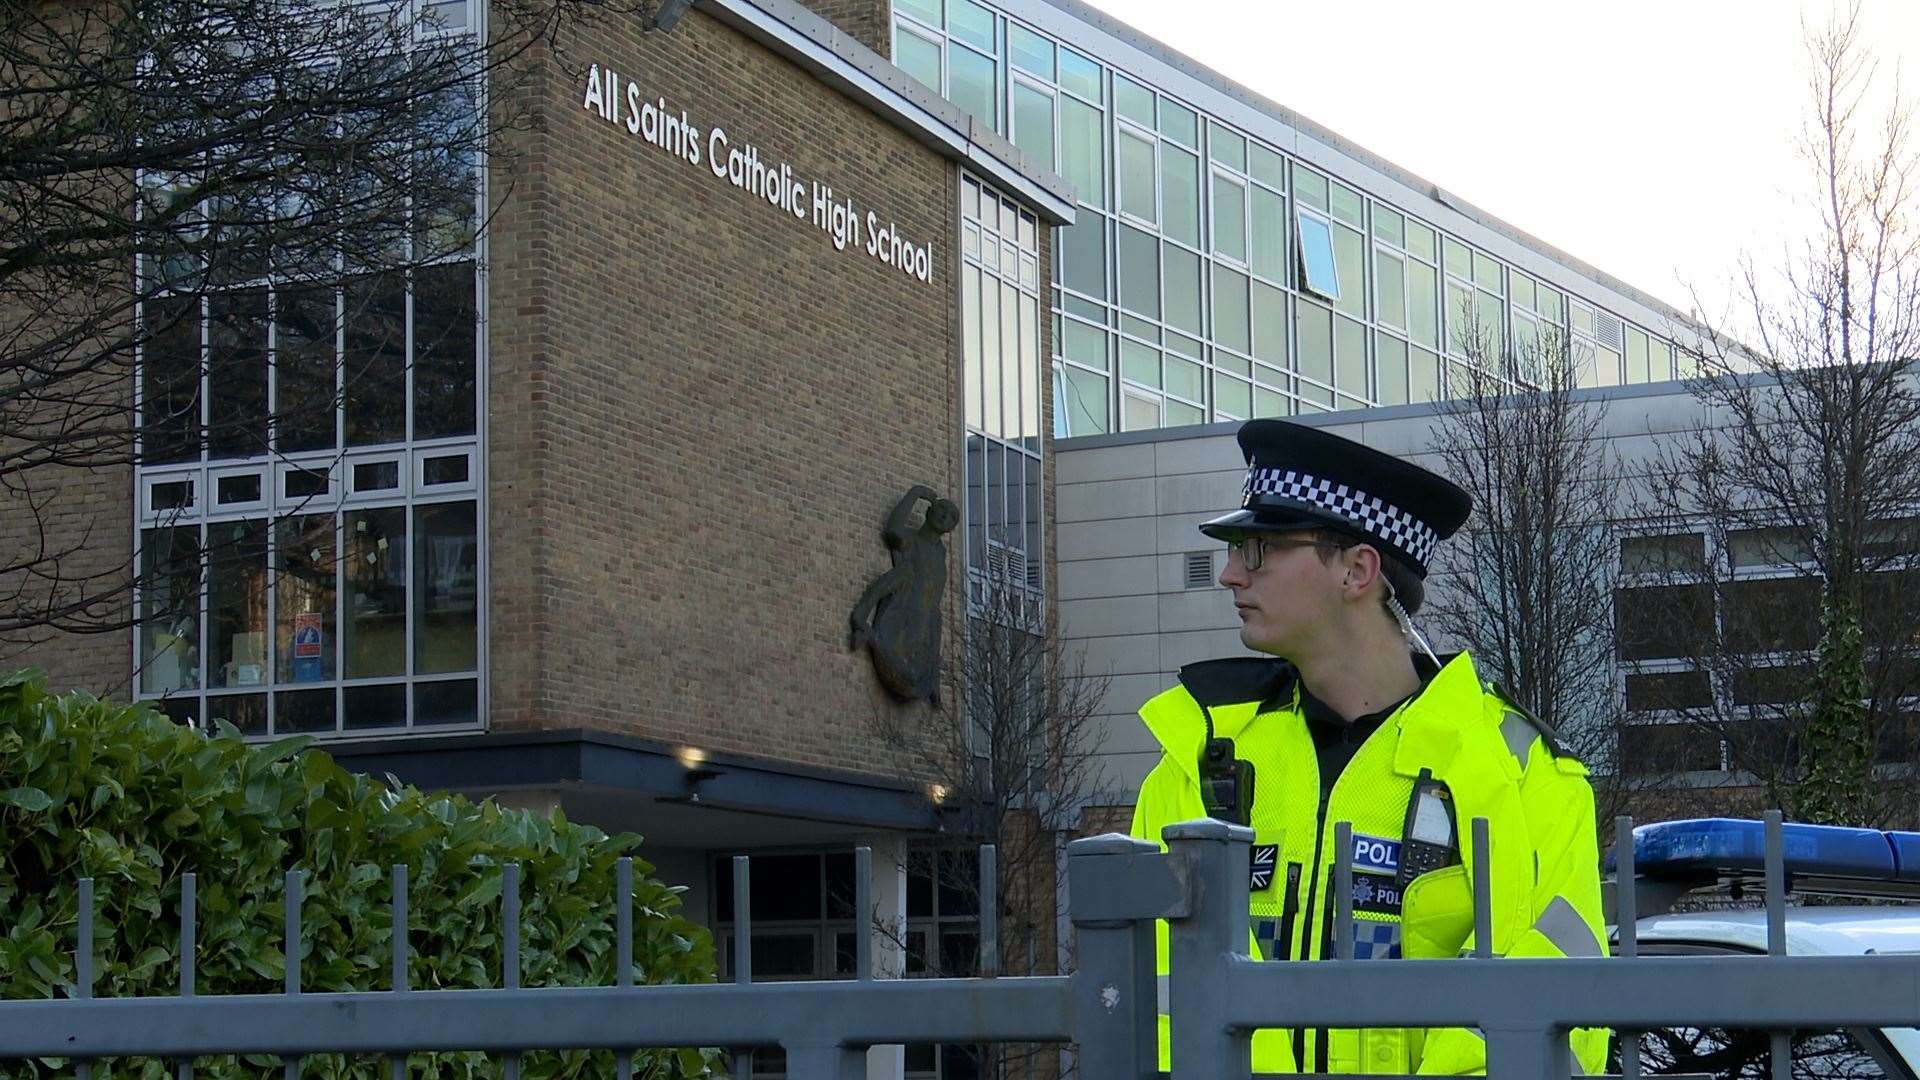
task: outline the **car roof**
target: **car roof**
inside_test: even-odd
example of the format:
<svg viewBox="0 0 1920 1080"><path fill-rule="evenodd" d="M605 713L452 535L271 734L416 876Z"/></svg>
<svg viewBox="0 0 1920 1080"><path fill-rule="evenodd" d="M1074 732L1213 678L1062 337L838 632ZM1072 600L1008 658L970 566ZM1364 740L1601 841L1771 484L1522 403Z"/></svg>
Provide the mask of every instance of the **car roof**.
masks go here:
<svg viewBox="0 0 1920 1080"><path fill-rule="evenodd" d="M1920 952L1920 908L1883 906L1790 907L1786 913L1787 952L1796 955L1841 955L1874 952ZM1762 952L1766 950L1766 913L1762 910L1727 910L1650 916L1637 921L1637 938L1644 943L1698 943Z"/></svg>

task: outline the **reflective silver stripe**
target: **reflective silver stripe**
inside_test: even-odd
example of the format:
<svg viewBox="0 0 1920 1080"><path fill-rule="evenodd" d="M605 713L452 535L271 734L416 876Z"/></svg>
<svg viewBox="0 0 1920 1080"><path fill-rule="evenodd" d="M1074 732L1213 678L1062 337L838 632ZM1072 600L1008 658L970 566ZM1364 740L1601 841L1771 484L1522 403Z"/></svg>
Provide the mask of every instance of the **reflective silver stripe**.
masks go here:
<svg viewBox="0 0 1920 1080"><path fill-rule="evenodd" d="M1171 983L1169 975L1158 975L1156 979L1156 990L1157 1012L1162 1015L1170 1015L1170 997Z"/></svg>
<svg viewBox="0 0 1920 1080"><path fill-rule="evenodd" d="M1591 928L1567 899L1557 895L1533 925L1533 929L1546 938L1563 955L1569 957L1600 957L1601 950Z"/></svg>
<svg viewBox="0 0 1920 1080"><path fill-rule="evenodd" d="M1528 763L1533 742L1539 734L1531 722L1518 712L1508 711L1504 715L1501 725L1501 732L1509 750L1518 760L1523 769Z"/></svg>

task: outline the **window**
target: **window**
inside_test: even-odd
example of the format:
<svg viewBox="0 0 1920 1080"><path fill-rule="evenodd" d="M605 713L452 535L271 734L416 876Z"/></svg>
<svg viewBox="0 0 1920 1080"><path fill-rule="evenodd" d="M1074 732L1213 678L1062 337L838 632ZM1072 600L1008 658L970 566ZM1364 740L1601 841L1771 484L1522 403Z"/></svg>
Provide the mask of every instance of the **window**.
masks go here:
<svg viewBox="0 0 1920 1080"><path fill-rule="evenodd" d="M1038 619L1044 608L1041 407L1040 304L1037 275L1038 219L969 175L962 183L962 230L980 240L963 244L962 276L966 499L963 512L969 603L976 606L986 600L989 583L1012 588L1026 618ZM1072 386L1079 400L1056 399L1056 409L1070 409L1064 422L1107 426L1105 404L1088 399L1105 393L1106 348L1104 331L1073 321L1071 333L1056 334L1056 348L1063 350L1056 386ZM1063 259L1070 268L1081 258L1066 251L1074 241L1062 238ZM1122 278L1123 299L1136 284ZM1104 258L1092 263L1104 275ZM1086 220L1097 226L1101 218L1090 214ZM1153 279L1157 311L1157 272Z"/></svg>
<svg viewBox="0 0 1920 1080"><path fill-rule="evenodd" d="M483 481L478 395L483 361L477 216L479 161L455 160L456 182L442 199L416 204L395 239L412 269L340 275L325 266L286 266L198 299L160 298L139 313L153 335L139 357L137 582L132 647L137 688L178 721L204 726L223 720L252 736L477 727L482 719L485 536L476 495ZM420 110L421 153L433 153L440 126L466 124L478 106L474 86L463 86ZM466 23L456 4L440 11L449 25ZM141 274L167 273L169 267L143 263Z"/></svg>
<svg viewBox="0 0 1920 1080"><path fill-rule="evenodd" d="M1341 287L1334 254L1332 226L1319 216L1302 211L1297 216L1297 233L1299 238L1301 274L1301 287L1326 299L1336 301L1341 297Z"/></svg>
<svg viewBox="0 0 1920 1080"><path fill-rule="evenodd" d="M1711 587L1705 584L1632 586L1617 590L1615 596L1615 613L1621 659L1632 660L1686 657L1715 634Z"/></svg>

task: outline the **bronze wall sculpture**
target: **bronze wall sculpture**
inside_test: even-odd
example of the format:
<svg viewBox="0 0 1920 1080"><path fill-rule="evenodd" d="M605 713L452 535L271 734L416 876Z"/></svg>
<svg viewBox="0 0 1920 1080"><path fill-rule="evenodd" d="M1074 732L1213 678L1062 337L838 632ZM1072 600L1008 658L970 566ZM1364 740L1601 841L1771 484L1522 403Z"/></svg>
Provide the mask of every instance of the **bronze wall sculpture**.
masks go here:
<svg viewBox="0 0 1920 1080"><path fill-rule="evenodd" d="M868 648L881 684L901 700L927 700L940 706L939 679L942 601L948 580L944 535L956 527L960 517L957 505L923 485L914 485L891 511L883 535L894 565L870 584L850 614L852 649ZM923 501L928 505L919 524L912 524L915 509Z"/></svg>

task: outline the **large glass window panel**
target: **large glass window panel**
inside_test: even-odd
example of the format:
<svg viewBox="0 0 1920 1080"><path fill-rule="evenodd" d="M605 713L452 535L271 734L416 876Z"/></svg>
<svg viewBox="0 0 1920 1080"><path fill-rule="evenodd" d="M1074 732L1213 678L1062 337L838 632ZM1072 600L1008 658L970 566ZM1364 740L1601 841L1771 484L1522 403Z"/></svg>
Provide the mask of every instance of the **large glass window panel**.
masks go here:
<svg viewBox="0 0 1920 1080"><path fill-rule="evenodd" d="M930 39L896 21L894 40L895 64L936 93L942 93L941 78L942 47L939 41Z"/></svg>
<svg viewBox="0 0 1920 1080"><path fill-rule="evenodd" d="M1168 397L1164 402L1163 426L1181 426L1205 423L1205 414L1203 408L1198 405L1185 403Z"/></svg>
<svg viewBox="0 0 1920 1080"><path fill-rule="evenodd" d="M1475 290L1475 321L1479 325L1489 360L1498 360L1506 356L1506 336L1504 312L1504 301L1499 297L1488 292Z"/></svg>
<svg viewBox="0 0 1920 1080"><path fill-rule="evenodd" d="M1450 279L1445 284L1445 308L1448 352L1456 354L1481 351L1484 329L1474 324L1476 318L1471 287Z"/></svg>
<svg viewBox="0 0 1920 1080"><path fill-rule="evenodd" d="M215 688L261 686L267 682L267 531L265 522L221 522L207 526L208 570L208 685Z"/></svg>
<svg viewBox="0 0 1920 1080"><path fill-rule="evenodd" d="M1347 318L1336 318L1335 335L1337 389L1357 398L1370 399L1366 342L1367 334L1363 324Z"/></svg>
<svg viewBox="0 0 1920 1080"><path fill-rule="evenodd" d="M1123 225L1119 229L1118 256L1121 306L1150 318L1159 318L1160 312L1158 251L1160 242L1149 234Z"/></svg>
<svg viewBox="0 0 1920 1080"><path fill-rule="evenodd" d="M1063 177L1073 184L1081 202L1094 207L1105 208L1104 173L1104 113L1076 99L1063 96L1060 100L1060 152Z"/></svg>
<svg viewBox="0 0 1920 1080"><path fill-rule="evenodd" d="M1199 364L1168 354L1164 359L1165 383L1166 392L1194 402L1204 402L1204 368Z"/></svg>
<svg viewBox="0 0 1920 1080"><path fill-rule="evenodd" d="M1407 263L1408 279L1408 328L1413 342L1437 349L1439 343L1439 323L1437 307L1437 274L1434 268L1424 263L1415 261Z"/></svg>
<svg viewBox="0 0 1920 1080"><path fill-rule="evenodd" d="M405 277L392 273L364 276L351 283L346 294L345 352L345 420L348 446L397 442L405 439L405 399L406 352Z"/></svg>
<svg viewBox="0 0 1920 1080"><path fill-rule="evenodd" d="M1200 244L1200 205L1198 191L1198 159L1195 155L1163 142L1161 149L1162 198L1164 215L1162 225L1165 235L1194 247Z"/></svg>
<svg viewBox="0 0 1920 1080"><path fill-rule="evenodd" d="M1202 308L1200 274L1201 259L1199 255L1167 242L1163 247L1165 286L1165 316L1167 324L1198 336L1202 333L1201 318Z"/></svg>
<svg viewBox="0 0 1920 1080"><path fill-rule="evenodd" d="M948 30L951 36L989 52L997 51L995 44L995 16L991 10L971 0L948 0Z"/></svg>
<svg viewBox="0 0 1920 1080"><path fill-rule="evenodd" d="M1244 378L1249 376L1251 368L1255 366L1248 358L1236 355L1224 349L1215 349L1213 353L1213 362L1215 367L1220 370L1232 373Z"/></svg>
<svg viewBox="0 0 1920 1080"><path fill-rule="evenodd" d="M1415 255L1430 262L1436 260L1436 235L1432 229L1416 221L1409 220L1406 224L1407 249Z"/></svg>
<svg viewBox="0 0 1920 1080"><path fill-rule="evenodd" d="M1251 352L1249 317L1248 280L1245 275L1217 264L1213 268L1213 294L1214 340L1219 344L1243 353Z"/></svg>
<svg viewBox="0 0 1920 1080"><path fill-rule="evenodd" d="M351 512L344 516L346 595L343 647L346 678L358 678L406 674L407 553L406 508L395 507Z"/></svg>
<svg viewBox="0 0 1920 1080"><path fill-rule="evenodd" d="M1161 399L1156 395L1147 395L1124 389L1121 396L1123 429L1128 431L1153 429L1160 427Z"/></svg>
<svg viewBox="0 0 1920 1080"><path fill-rule="evenodd" d="M330 732L336 730L334 690L327 689L280 692L273 695L275 716L274 727L275 734L297 734Z"/></svg>
<svg viewBox="0 0 1920 1080"><path fill-rule="evenodd" d="M1245 188L1241 183L1216 172L1212 178L1213 214L1213 249L1215 253L1239 262L1245 262L1247 253Z"/></svg>
<svg viewBox="0 0 1920 1080"><path fill-rule="evenodd" d="M1055 78L1055 55L1053 41L1016 23L1009 22L1008 35L1010 59L1013 66L1051 81Z"/></svg>
<svg viewBox="0 0 1920 1080"><path fill-rule="evenodd" d="M1443 238L1444 266L1447 274L1466 280L1472 280L1472 252L1462 244L1449 237Z"/></svg>
<svg viewBox="0 0 1920 1080"><path fill-rule="evenodd" d="M1330 211L1335 218L1357 228L1364 226L1364 200L1357 191L1336 182L1330 185Z"/></svg>
<svg viewBox="0 0 1920 1080"><path fill-rule="evenodd" d="M1285 281L1287 231L1286 220L1286 205L1284 197L1259 187L1250 189L1251 242L1250 265L1256 273L1276 281Z"/></svg>
<svg viewBox="0 0 1920 1080"><path fill-rule="evenodd" d="M1376 318L1381 324L1398 329L1406 329L1407 307L1405 291L1405 267L1401 257L1383 248L1376 248L1375 253L1376 291L1377 303Z"/></svg>
<svg viewBox="0 0 1920 1080"><path fill-rule="evenodd" d="M1288 299L1285 292L1254 280L1251 285L1252 352L1259 359L1280 367L1287 367L1288 339L1286 315Z"/></svg>
<svg viewBox="0 0 1920 1080"><path fill-rule="evenodd" d="M1000 291L999 284L990 274L981 277L979 331L981 359L980 395L981 399L980 430L995 436L1003 434L1001 406L1002 398L1001 376Z"/></svg>
<svg viewBox="0 0 1920 1080"><path fill-rule="evenodd" d="M460 725L471 725L479 723L477 681L470 679L419 683L414 686L415 726Z"/></svg>
<svg viewBox="0 0 1920 1080"><path fill-rule="evenodd" d="M1332 312L1317 304L1303 301L1298 304L1298 370L1300 374L1330 386L1333 381L1333 345Z"/></svg>
<svg viewBox="0 0 1920 1080"><path fill-rule="evenodd" d="M1117 139L1118 158L1117 163L1118 203L1121 211L1148 222L1158 221L1155 188L1154 143L1122 127Z"/></svg>
<svg viewBox="0 0 1920 1080"><path fill-rule="evenodd" d="M414 438L421 439L473 435L476 429L476 352L477 348L474 263L458 262L423 268L415 273L414 318Z"/></svg>
<svg viewBox="0 0 1920 1080"><path fill-rule="evenodd" d="M1053 108L1053 95L1030 85L1021 80L1015 80L1013 87L1013 142L1048 172L1055 171Z"/></svg>
<svg viewBox="0 0 1920 1080"><path fill-rule="evenodd" d="M1063 369L1065 385L1064 400L1061 404L1068 436L1105 433L1110 430L1109 395L1110 391L1106 376L1068 366Z"/></svg>
<svg viewBox="0 0 1920 1080"><path fill-rule="evenodd" d="M963 296L963 335L965 419L968 428L981 429L984 422L984 414L981 401L983 382L981 328L981 284L982 272L978 266L967 265L962 268Z"/></svg>
<svg viewBox="0 0 1920 1080"><path fill-rule="evenodd" d="M1284 190L1285 182L1285 160L1280 154L1257 143L1250 143L1249 148L1249 164L1250 174L1256 179L1275 188Z"/></svg>
<svg viewBox="0 0 1920 1080"><path fill-rule="evenodd" d="M336 621L337 563L333 513L293 516L276 523L275 644L276 679L280 682L311 682L333 679L336 674Z"/></svg>
<svg viewBox="0 0 1920 1080"><path fill-rule="evenodd" d="M1002 282L1000 286L1001 298L1000 310L1001 322L1001 434L1009 438L1020 438L1022 421L1021 398L1021 337L1020 324L1021 296L1014 284Z"/></svg>
<svg viewBox="0 0 1920 1080"><path fill-rule="evenodd" d="M290 453L333 448L337 443L336 420L336 334L339 323L334 289L329 288L285 289L276 295L274 370L277 397L276 444L279 452Z"/></svg>
<svg viewBox="0 0 1920 1080"><path fill-rule="evenodd" d="M1326 177L1296 164L1292 171L1295 197L1300 204L1324 211L1328 210L1328 183Z"/></svg>
<svg viewBox="0 0 1920 1080"><path fill-rule="evenodd" d="M199 459L200 453L201 322L198 298L174 299L147 300L144 310L145 331L148 336L142 357L141 370L142 459L147 465Z"/></svg>
<svg viewBox="0 0 1920 1080"><path fill-rule="evenodd" d="M1246 169L1246 141L1243 136L1215 122L1209 122L1209 153L1212 160L1244 173Z"/></svg>
<svg viewBox="0 0 1920 1080"><path fill-rule="evenodd" d="M1152 130L1156 126L1155 107L1155 95L1151 90L1117 73L1114 77L1114 103L1117 114Z"/></svg>
<svg viewBox="0 0 1920 1080"><path fill-rule="evenodd" d="M1595 370L1600 385L1620 385L1622 381L1622 362L1621 353L1602 346L1595 349Z"/></svg>
<svg viewBox="0 0 1920 1080"><path fill-rule="evenodd" d="M942 0L894 0L893 6L896 13L905 13L921 20L930 26L938 28L944 25L944 16Z"/></svg>
<svg viewBox="0 0 1920 1080"><path fill-rule="evenodd" d="M1423 404L1438 399L1440 392L1439 369L1439 358L1437 354L1418 348L1411 348L1409 358L1409 398L1412 403Z"/></svg>
<svg viewBox="0 0 1920 1080"><path fill-rule="evenodd" d="M1063 286L1102 300L1108 299L1107 278L1106 218L1092 214L1081 214L1073 225L1057 230L1062 263L1060 281Z"/></svg>
<svg viewBox="0 0 1920 1080"><path fill-rule="evenodd" d="M1476 286L1495 292L1503 292L1501 284L1501 264L1490 256L1476 251L1473 255L1473 276Z"/></svg>
<svg viewBox="0 0 1920 1080"><path fill-rule="evenodd" d="M1316 216L1300 213L1297 222L1301 261L1302 287L1328 299L1337 299L1340 295L1340 283L1335 258L1332 226L1324 220Z"/></svg>
<svg viewBox="0 0 1920 1080"><path fill-rule="evenodd" d="M1408 404L1410 391L1407 344L1399 339L1386 334L1376 333L1375 342L1378 385L1377 401L1382 405Z"/></svg>
<svg viewBox="0 0 1920 1080"><path fill-rule="evenodd" d="M1161 354L1157 348L1141 342L1123 338L1120 345L1121 361L1121 373L1126 379L1143 386L1160 389L1162 385Z"/></svg>
<svg viewBox="0 0 1920 1080"><path fill-rule="evenodd" d="M1252 415L1252 388L1246 381L1217 372L1214 377L1215 413L1217 419L1249 419Z"/></svg>
<svg viewBox="0 0 1920 1080"><path fill-rule="evenodd" d="M214 458L260 455L267 452L268 314L268 295L262 288L212 294L208 301L208 454Z"/></svg>
<svg viewBox="0 0 1920 1080"><path fill-rule="evenodd" d="M1342 225L1332 227L1332 238L1339 283L1336 306L1340 310L1357 318L1366 317L1365 256L1366 246L1362 232Z"/></svg>
<svg viewBox="0 0 1920 1080"><path fill-rule="evenodd" d="M414 669L419 674L475 670L477 666L478 553L474 502L417 506L415 510L414 589L415 634Z"/></svg>
<svg viewBox="0 0 1920 1080"><path fill-rule="evenodd" d="M1375 237L1399 247L1405 247L1405 219L1401 214L1383 205L1375 203L1373 228Z"/></svg>
<svg viewBox="0 0 1920 1080"><path fill-rule="evenodd" d="M155 695L198 687L201 572L199 526L144 529L141 535L141 586L142 612L139 685L141 693Z"/></svg>
<svg viewBox="0 0 1920 1080"><path fill-rule="evenodd" d="M364 730L399 727L405 726L407 718L407 686L402 683L345 687L343 691L342 726L349 730Z"/></svg>
<svg viewBox="0 0 1920 1080"><path fill-rule="evenodd" d="M993 59L961 46L953 45L948 48L949 85L948 98L954 104L998 131L1000 127L997 106L997 65Z"/></svg>
<svg viewBox="0 0 1920 1080"><path fill-rule="evenodd" d="M1061 348L1062 354L1075 362L1103 372L1108 368L1107 344L1108 336L1104 330L1075 320L1067 320L1063 328Z"/></svg>
<svg viewBox="0 0 1920 1080"><path fill-rule="evenodd" d="M1626 333L1626 383L1645 383L1651 379L1650 349L1648 336L1642 331L1633 327L1628 327Z"/></svg>
<svg viewBox="0 0 1920 1080"><path fill-rule="evenodd" d="M1189 146L1198 147L1198 120L1194 111L1163 96L1159 102L1159 131Z"/></svg>
<svg viewBox="0 0 1920 1080"><path fill-rule="evenodd" d="M1100 67L1095 61L1063 47L1059 51L1059 82L1062 87L1096 102L1104 101Z"/></svg>
<svg viewBox="0 0 1920 1080"><path fill-rule="evenodd" d="M1254 415L1261 418L1287 416L1292 411L1287 397L1280 391L1256 386L1254 392Z"/></svg>

